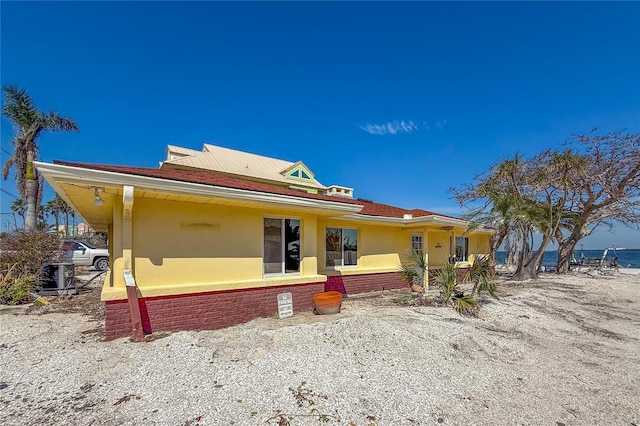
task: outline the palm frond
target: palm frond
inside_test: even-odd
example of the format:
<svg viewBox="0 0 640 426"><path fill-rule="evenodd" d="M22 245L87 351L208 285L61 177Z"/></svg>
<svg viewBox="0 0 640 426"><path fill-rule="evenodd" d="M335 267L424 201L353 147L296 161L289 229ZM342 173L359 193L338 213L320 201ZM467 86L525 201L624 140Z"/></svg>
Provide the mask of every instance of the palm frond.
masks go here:
<svg viewBox="0 0 640 426"><path fill-rule="evenodd" d="M4 97L4 103L2 107L2 114L13 122L15 134L11 141L14 149L11 158L4 163L2 172L3 180L7 178L11 169L15 167L16 186L22 198L26 198L26 191L25 180L27 175L31 170L27 160L28 152L33 152L35 159L39 150L38 139L42 131L79 131L79 127L72 118L65 118L54 112L45 112L39 111L28 92L14 85L2 86ZM36 196L36 203L41 199L43 181L38 179L38 184ZM38 177L36 173L31 173L32 177Z"/></svg>
<svg viewBox="0 0 640 426"><path fill-rule="evenodd" d="M487 293L490 296L495 299L499 299L499 296L497 286L495 282L491 281L486 281L488 282L479 283L476 288L476 292L480 297L483 293Z"/></svg>
<svg viewBox="0 0 640 426"><path fill-rule="evenodd" d="M53 131L79 131L79 127L74 119L62 117L57 113L53 111L49 111L48 113L42 112L40 114L40 120L42 124L43 129Z"/></svg>
<svg viewBox="0 0 640 426"><path fill-rule="evenodd" d="M457 282L458 269L455 265L451 264L445 264L436 274L435 278L435 282L438 286L440 290L442 296L445 301L449 301L452 297L456 289L458 283Z"/></svg>
<svg viewBox="0 0 640 426"><path fill-rule="evenodd" d="M426 273L428 266L427 261L423 253L411 249L407 249L401 255L401 264L398 272L403 280L404 280L410 284L417 284L423 286L424 284L422 281Z"/></svg>
<svg viewBox="0 0 640 426"><path fill-rule="evenodd" d="M13 156L11 156L4 164L2 170L2 174L3 180L7 180L10 170L14 165L15 164L15 160Z"/></svg>
<svg viewBox="0 0 640 426"><path fill-rule="evenodd" d="M477 255L474 259L472 264L467 272L464 276L463 281L476 283L485 281L489 281L495 277L495 270L489 255Z"/></svg>
<svg viewBox="0 0 640 426"><path fill-rule="evenodd" d="M479 302L470 295L465 295L460 297L454 297L451 301L454 309L461 315L476 315L479 308Z"/></svg>
<svg viewBox="0 0 640 426"><path fill-rule="evenodd" d="M32 123L38 120L39 116L38 111L31 97L25 90L12 85L2 87L5 100L3 107L3 115L20 126L28 126Z"/></svg>

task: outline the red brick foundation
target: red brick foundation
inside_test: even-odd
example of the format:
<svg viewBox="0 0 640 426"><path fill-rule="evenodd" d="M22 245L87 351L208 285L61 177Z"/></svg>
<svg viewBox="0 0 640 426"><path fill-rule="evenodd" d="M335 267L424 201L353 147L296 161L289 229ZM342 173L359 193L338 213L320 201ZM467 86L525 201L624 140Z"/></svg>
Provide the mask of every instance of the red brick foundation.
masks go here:
<svg viewBox="0 0 640 426"><path fill-rule="evenodd" d="M390 289L409 288L408 284L403 280L398 273L394 272L388 273L336 276L329 276L325 285L325 291L336 290L348 294L346 295L378 291L385 289Z"/></svg>
<svg viewBox="0 0 640 426"><path fill-rule="evenodd" d="M277 313L277 294L284 292L292 292L294 309L296 312L313 309L312 295L337 287L344 288L345 294L354 294L409 287L396 272L389 273L327 277L327 283L317 283L200 293L183 295L142 298L138 299L144 334L162 331L218 329L246 322L259 317L270 317ZM106 340L132 336L131 316L127 300L105 301L105 322Z"/></svg>
<svg viewBox="0 0 640 426"><path fill-rule="evenodd" d="M429 272L429 285L431 285L435 284L435 280L436 278L440 273L441 269L429 269L428 274ZM457 276L458 280L460 280L467 274L470 269L469 267L462 267L458 268Z"/></svg>
<svg viewBox="0 0 640 426"><path fill-rule="evenodd" d="M146 334L161 331L218 329L242 323L260 317L270 317L277 313L277 294L284 292L292 292L294 311L308 310L313 307L312 295L324 291L324 282L307 284L201 293L184 295L151 297L139 299L143 329ZM105 328L107 340L130 336L132 332L130 313L127 300L105 302Z"/></svg>

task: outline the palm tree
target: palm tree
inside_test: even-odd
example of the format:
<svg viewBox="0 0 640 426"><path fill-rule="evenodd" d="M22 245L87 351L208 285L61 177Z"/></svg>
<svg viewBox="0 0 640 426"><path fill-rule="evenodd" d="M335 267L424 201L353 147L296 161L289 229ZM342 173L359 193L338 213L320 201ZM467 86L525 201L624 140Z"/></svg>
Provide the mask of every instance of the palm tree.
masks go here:
<svg viewBox="0 0 640 426"><path fill-rule="evenodd" d="M10 158L4 163L2 172L3 180L7 178L11 168L15 166L16 186L27 207L25 227L31 229L36 227L38 201L42 183L38 178L38 174L33 165L33 161L37 158L38 148L37 140L42 131L79 131L79 127L73 119L61 117L58 113L51 111L47 112L38 110L27 91L14 85L1 87L5 97L5 102L2 109L2 114L14 123L16 133L11 141L14 151Z"/></svg>
<svg viewBox="0 0 640 426"><path fill-rule="evenodd" d="M40 204L38 205L37 214L37 229L42 230L46 230L47 228L46 222L47 222L48 211L46 209L44 205Z"/></svg>
<svg viewBox="0 0 640 426"><path fill-rule="evenodd" d="M66 202L56 193L56 196L46 204L45 208L54 218L56 235L59 231L60 219L60 215L66 212L67 206Z"/></svg>
<svg viewBox="0 0 640 426"><path fill-rule="evenodd" d="M21 199L17 199L12 203L10 208L14 216L14 225L17 230L17 223L15 217L16 212L22 219L24 224L25 216L26 206L23 200Z"/></svg>

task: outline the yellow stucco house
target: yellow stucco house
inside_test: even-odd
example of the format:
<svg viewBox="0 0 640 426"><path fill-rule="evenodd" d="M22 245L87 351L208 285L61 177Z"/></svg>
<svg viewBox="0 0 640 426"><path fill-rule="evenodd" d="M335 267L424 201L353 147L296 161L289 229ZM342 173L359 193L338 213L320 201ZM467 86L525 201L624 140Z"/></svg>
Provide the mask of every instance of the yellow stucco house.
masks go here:
<svg viewBox="0 0 640 426"><path fill-rule="evenodd" d="M460 266L468 266L478 254L488 253L491 230L481 229L467 234L468 223L460 219L420 209L410 210L354 198L352 187L322 185L303 162L290 162L206 144L201 151L168 146L165 159L157 169L150 168L65 162L36 163L36 167L58 194L95 230L109 232L110 264L101 297L105 303L107 340L132 335L138 340L146 333L165 330L221 328L263 316L273 316L277 311L277 294L292 292L294 310L311 309L313 294L333 288L349 294L407 286L397 275L401 254L410 247L427 255L430 270L439 268L453 257Z"/></svg>

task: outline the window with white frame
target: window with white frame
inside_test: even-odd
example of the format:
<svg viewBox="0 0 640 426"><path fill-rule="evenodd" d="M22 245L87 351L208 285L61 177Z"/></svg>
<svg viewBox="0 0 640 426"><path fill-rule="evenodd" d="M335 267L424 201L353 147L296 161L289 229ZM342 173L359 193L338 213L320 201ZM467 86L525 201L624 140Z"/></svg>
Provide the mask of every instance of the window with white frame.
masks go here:
<svg viewBox="0 0 640 426"><path fill-rule="evenodd" d="M279 274L300 273L300 219L264 218L264 252L263 256L264 274Z"/></svg>
<svg viewBox="0 0 640 426"><path fill-rule="evenodd" d="M326 267L330 268L346 266L356 266L358 254L358 230L346 228L326 228L325 238L326 244Z"/></svg>
<svg viewBox="0 0 640 426"><path fill-rule="evenodd" d="M416 234L411 234L411 248L414 252L422 254L423 252L423 238L422 234L418 233Z"/></svg>
<svg viewBox="0 0 640 426"><path fill-rule="evenodd" d="M455 239L455 260L458 262L464 262L468 261L469 251L469 241L468 237L456 236Z"/></svg>

